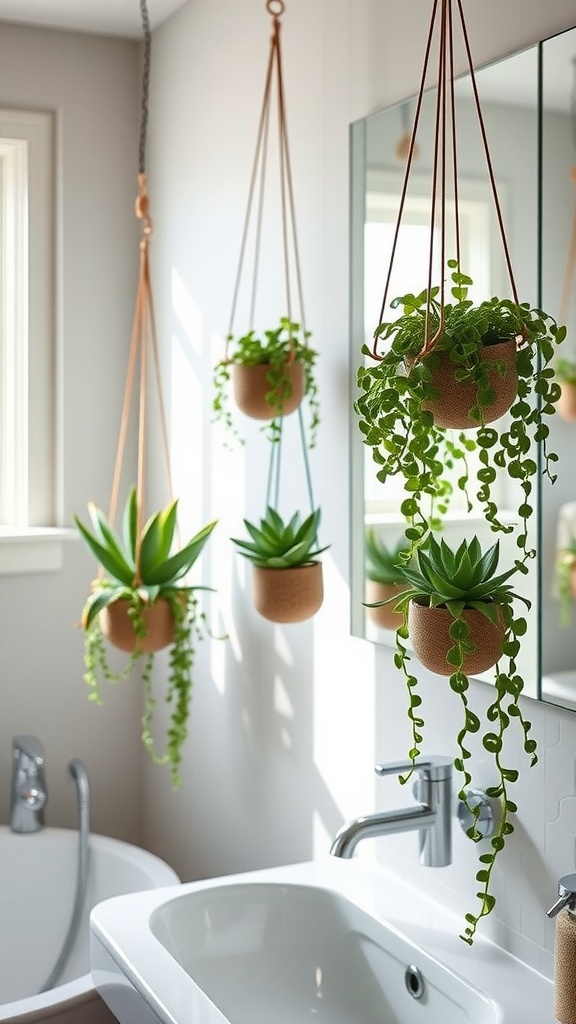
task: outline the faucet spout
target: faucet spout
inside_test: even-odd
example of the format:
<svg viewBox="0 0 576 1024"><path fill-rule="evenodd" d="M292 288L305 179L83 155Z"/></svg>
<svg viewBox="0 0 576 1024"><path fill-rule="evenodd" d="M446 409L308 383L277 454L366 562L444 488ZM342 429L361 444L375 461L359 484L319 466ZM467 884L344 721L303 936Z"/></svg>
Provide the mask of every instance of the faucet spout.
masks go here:
<svg viewBox="0 0 576 1024"><path fill-rule="evenodd" d="M452 760L445 757L419 758L414 762L377 765L375 771L380 775L398 774L414 770L419 776L416 789L419 802L410 807L397 810L379 812L355 818L343 825L336 834L329 853L340 858L350 859L360 841L397 833L418 830L420 840L420 859L422 864L438 867L451 864L451 790Z"/></svg>
<svg viewBox="0 0 576 1024"><path fill-rule="evenodd" d="M330 851L332 855L346 859L352 858L357 845L362 839L373 838L408 831L429 828L435 823L438 814L427 807L423 805L388 812L377 813L358 817L344 824L339 830L334 838Z"/></svg>

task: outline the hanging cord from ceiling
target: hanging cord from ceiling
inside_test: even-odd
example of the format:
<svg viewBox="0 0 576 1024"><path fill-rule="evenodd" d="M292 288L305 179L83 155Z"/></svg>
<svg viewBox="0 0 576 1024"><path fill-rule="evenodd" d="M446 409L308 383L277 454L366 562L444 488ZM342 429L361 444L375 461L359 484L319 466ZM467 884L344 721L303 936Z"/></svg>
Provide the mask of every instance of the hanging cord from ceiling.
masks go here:
<svg viewBox="0 0 576 1024"><path fill-rule="evenodd" d="M428 260L428 302L426 311L425 343L417 358L423 358L433 350L443 334L444 281L446 221L446 196L448 133L451 138L451 156L455 211L455 243L456 259L460 270L460 229L458 211L458 180L456 114L454 87L454 53L453 0L434 0L427 39L423 66L399 207L379 318L379 325L384 319L391 278L416 145L416 140L435 30L439 36L438 61L438 82L436 104L434 148L431 197L430 237ZM461 0L456 1L480 133L486 161L488 176L514 302L518 305L518 296L504 224L478 91L467 29ZM440 206L440 255L441 275L438 302L441 308L439 325L433 336L429 336L433 263L435 247L434 229L438 201ZM377 352L378 336L376 332L371 357L379 362L383 357Z"/></svg>
<svg viewBox="0 0 576 1024"><path fill-rule="evenodd" d="M272 18L272 30L263 99L258 127L256 148L250 178L248 199L242 234L238 267L235 282L227 338L225 359L229 353L253 214L255 208L255 237L249 312L250 330L254 323L256 305L268 155L271 110L275 84L278 128L282 247L286 309L286 315L290 324L294 321L292 300L291 253L293 259L300 324L303 338L307 336L292 173L287 122L281 39L281 18L285 11L284 0L267 0L266 9ZM271 444L267 488L266 505L273 503L278 508L280 485L284 418L280 416L275 419L274 439ZM299 405L297 413L306 485L311 511L314 512L314 498L302 410ZM289 338L289 362L294 359L294 340Z"/></svg>
<svg viewBox="0 0 576 1024"><path fill-rule="evenodd" d="M286 315L289 321L293 322L292 297L293 290L290 267L290 251L292 250L299 310L299 321L305 338L306 326L292 174L287 123L281 40L281 17L285 11L284 0L267 0L266 9L272 18L272 30L264 93L258 129L256 146L249 186L248 200L243 228L238 266L233 293L226 348L227 355L234 324L254 207L256 202L254 251L249 319L250 327L254 324L255 314L267 169L270 115L275 83L278 120L282 243L286 305ZM291 338L291 352L293 357L293 346Z"/></svg>
<svg viewBox="0 0 576 1024"><path fill-rule="evenodd" d="M163 401L156 323L150 274L149 249L153 230L147 186L146 157L150 71L151 37L149 16L146 0L139 0L144 40L140 128L138 154L138 193L135 203L135 214L143 226L139 246L139 273L118 446L117 450L110 503L110 521L114 522L117 510L127 436L136 380L138 374L138 395L137 476L136 485L138 510L135 583L139 582L140 540L144 521L148 401L149 354L152 353L152 368L157 398L161 439L170 500L172 500L172 486L167 424Z"/></svg>

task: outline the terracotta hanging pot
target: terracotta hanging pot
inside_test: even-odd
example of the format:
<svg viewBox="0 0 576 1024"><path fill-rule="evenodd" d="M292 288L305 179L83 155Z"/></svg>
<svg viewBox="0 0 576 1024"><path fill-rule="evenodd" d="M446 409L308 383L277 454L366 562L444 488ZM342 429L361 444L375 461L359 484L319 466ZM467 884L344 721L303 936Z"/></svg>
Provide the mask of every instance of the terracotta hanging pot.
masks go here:
<svg viewBox="0 0 576 1024"><path fill-rule="evenodd" d="M143 611L143 617L147 630L146 635L142 637L135 636L132 620L128 613L130 606L129 600L118 599L100 611L99 621L102 632L110 644L124 651L131 653L137 649L144 653L152 653L172 644L175 634L175 622L172 608L168 601L159 597L151 606Z"/></svg>
<svg viewBox="0 0 576 1024"><path fill-rule="evenodd" d="M455 619L446 607L432 607L412 600L409 606L408 629L414 652L423 665L431 671L443 676L451 676L456 669L446 661L447 652L454 646L454 641L449 634L449 630ZM475 645L475 650L464 657L463 670L466 675L476 675L494 666L501 656L505 634L505 623L500 615L498 624L494 624L478 610L465 608L461 617L469 626L470 638Z"/></svg>
<svg viewBox="0 0 576 1024"><path fill-rule="evenodd" d="M294 623L306 620L314 615L323 603L323 575L321 562L314 562L302 566L285 568L253 567L252 582L252 595L255 608L265 618L276 623Z"/></svg>
<svg viewBox="0 0 576 1024"><path fill-rule="evenodd" d="M293 361L285 366L286 375L291 385L290 393L283 401L281 388L278 395L282 407L279 411L265 399L272 388L267 378L270 368L269 364L259 364L251 366L235 363L232 367L232 382L234 399L239 409L246 415L254 419L270 420L279 415L285 416L296 410L301 403L304 395L305 379L303 362Z"/></svg>
<svg viewBox="0 0 576 1024"><path fill-rule="evenodd" d="M469 412L477 403L477 388L473 381L456 381L453 374L459 366L451 360L446 352L438 351L439 365L432 370L432 383L439 393L439 398L425 403L424 407L433 413L436 426L457 429L470 429L479 427L479 423L469 416ZM496 396L493 402L482 408L483 420L485 424L495 421L505 414L516 399L518 383L516 367L516 358L517 350L516 339L509 339L494 345L484 346L480 349L480 358L484 361L500 361L505 364L506 372L502 377L494 368L488 375L489 383Z"/></svg>
<svg viewBox="0 0 576 1024"><path fill-rule="evenodd" d="M562 382L560 385L561 389L561 393L556 406L556 410L565 421L576 421L576 384Z"/></svg>
<svg viewBox="0 0 576 1024"><path fill-rule="evenodd" d="M395 630L403 623L403 613L394 611L394 602L389 603L378 607L367 607L366 611L370 620L377 626L388 629ZM373 580L366 579L366 603L369 604L380 601L386 601L394 596L398 596L407 589L407 584L384 583Z"/></svg>

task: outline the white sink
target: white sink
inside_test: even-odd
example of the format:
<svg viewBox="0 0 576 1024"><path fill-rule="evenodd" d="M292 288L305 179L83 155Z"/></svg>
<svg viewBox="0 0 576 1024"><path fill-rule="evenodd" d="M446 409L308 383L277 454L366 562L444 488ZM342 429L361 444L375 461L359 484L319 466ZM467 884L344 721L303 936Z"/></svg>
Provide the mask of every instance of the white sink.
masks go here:
<svg viewBox="0 0 576 1024"><path fill-rule="evenodd" d="M517 1024L553 1024L551 983L480 936L471 949L458 938L459 919L427 901L390 873L356 859L328 860L271 869L113 898L95 907L91 917L91 968L97 988L121 1024L281 1024L299 1024L312 1019L322 1024ZM409 900L412 905L405 917L406 930L398 926ZM391 920L382 910L389 905Z"/></svg>

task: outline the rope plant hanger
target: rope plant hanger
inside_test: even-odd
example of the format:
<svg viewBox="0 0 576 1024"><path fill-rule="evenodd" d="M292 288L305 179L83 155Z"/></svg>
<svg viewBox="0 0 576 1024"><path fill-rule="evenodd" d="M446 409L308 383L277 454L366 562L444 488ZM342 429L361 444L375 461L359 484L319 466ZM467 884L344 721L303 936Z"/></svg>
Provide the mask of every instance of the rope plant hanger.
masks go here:
<svg viewBox="0 0 576 1024"><path fill-rule="evenodd" d="M141 675L144 691L144 712L142 719L142 742L155 762L169 765L174 787L180 784L181 747L186 739L196 641L203 637L204 616L198 607L197 588L183 582L216 524L210 522L179 550L173 551L173 542L178 535L177 501L173 499L168 436L162 393L159 352L150 273L149 253L153 227L150 215L145 161L149 90L151 35L146 0L139 0L144 38L142 100L138 158L138 192L134 209L142 228L139 249L139 272L128 365L108 517L94 503L89 503L90 529L75 516L76 526L99 563L98 576L82 612L82 624L85 630L85 682L90 686L90 699L101 704L100 680L117 681L128 677L138 659L143 658ZM155 382L161 439L169 499L168 505L147 519L144 512L149 424L149 377ZM152 690L153 654L165 647L170 647L166 700L172 706L164 755L156 754L151 728L155 700ZM115 524L128 432L133 405L137 414L137 454L136 481L129 491L123 515L121 533L116 531ZM118 673L109 664L106 643L130 654L126 664Z"/></svg>
<svg viewBox="0 0 576 1024"><path fill-rule="evenodd" d="M268 421L266 433L270 443L270 453L266 497L266 514L259 527L249 526L253 542L275 535L270 550L258 552L262 557L258 568L308 567L316 554L319 511L315 510L308 451L314 444L318 415L315 383L311 372L316 354L308 344L309 333L306 326L287 123L281 40L281 18L285 10L284 0L267 0L266 9L273 21L262 104L233 294L224 359L217 370L215 380L233 380L235 398L239 408L249 416ZM281 251L286 314L280 317L280 329L264 331L265 342L257 338L254 328L261 256L266 187L269 168L270 128L274 104L277 116ZM298 438L301 449L310 514L302 523L298 513L285 525L278 512L286 415L295 411L299 426ZM249 302L249 330L239 339L233 335L251 230L254 244ZM303 397L310 399L311 437L307 438L302 411ZM244 555L255 559L256 552L247 550L244 542L236 542ZM254 398L253 386L259 388L261 397ZM299 621L279 618L274 621Z"/></svg>
<svg viewBox="0 0 576 1024"><path fill-rule="evenodd" d="M546 418L554 413L559 391L550 363L566 332L549 314L519 302L482 112L461 0L434 0L406 165L378 325L372 343L362 346L367 360L358 370L359 397L355 401L364 441L371 449L381 484L399 476L405 495L399 510L405 522L406 546L397 559L398 581L406 589L392 602L401 619L396 632L395 665L406 681L411 741L409 759L412 765L421 754L424 721L413 655L429 670L448 679L450 691L460 699L463 719L454 741L458 752L454 762L463 782L458 796L469 812L468 836L476 842L484 836L479 826L480 805L469 799L471 737L481 744L481 756L492 755L495 784L487 788L488 797L499 802L498 824L480 856L478 912L468 914L461 938L471 945L480 919L490 913L496 901L490 889L494 862L514 829L510 816L517 810L508 790L520 772L504 763L504 738L509 725L518 725L529 764L536 763L536 746L519 702L524 685L517 659L528 624L512 602L531 603L508 582L514 574L526 575L536 553L529 530L534 479L540 467L552 482L551 464L558 458L546 448L549 429ZM458 157L454 69L455 9L468 64L474 102L512 298L492 298L474 305L468 294L472 282L461 266ZM407 194L433 39L438 38L437 86L432 156L427 282L388 304L398 317L385 323L390 282ZM511 567L498 572L499 541L484 550L476 534L453 550L445 537L435 538L456 493L462 493L462 521L479 512L488 531L510 534L517 551ZM485 715L472 710L469 678L493 669L494 695ZM500 513L493 485L506 474L511 480L507 504L519 503L514 515ZM454 192L454 255L447 259L448 184ZM440 282L433 283L434 257L439 256ZM448 295L445 280L447 272L452 278Z"/></svg>

